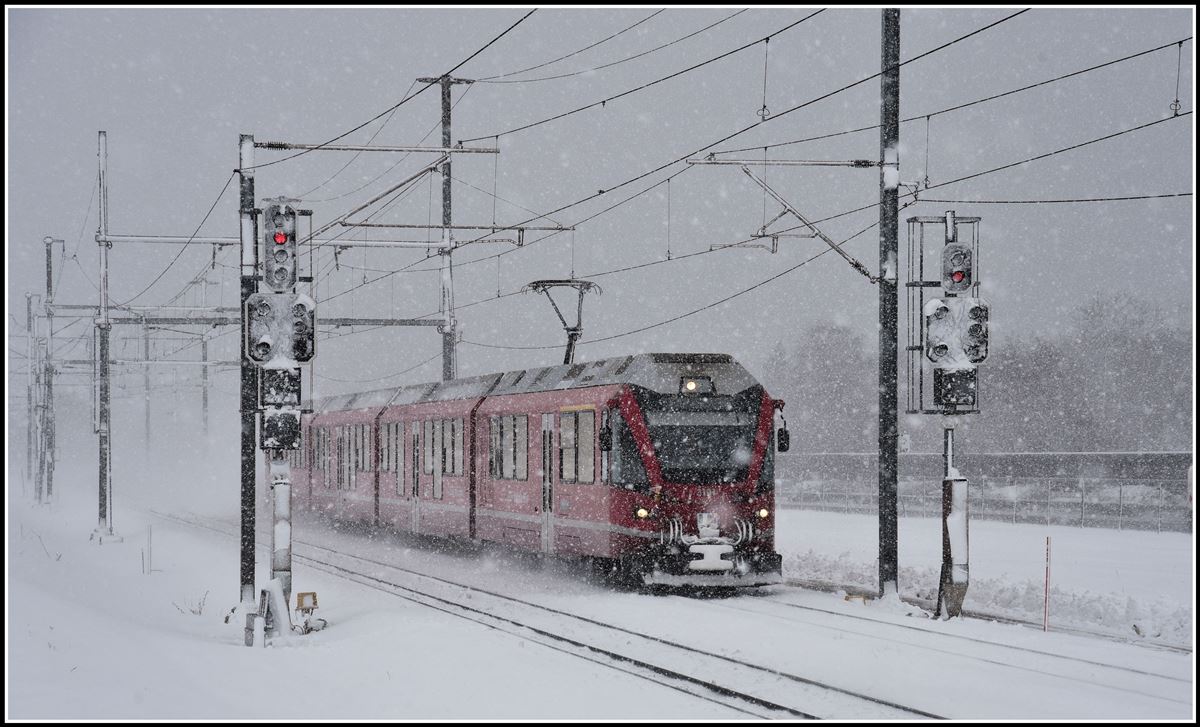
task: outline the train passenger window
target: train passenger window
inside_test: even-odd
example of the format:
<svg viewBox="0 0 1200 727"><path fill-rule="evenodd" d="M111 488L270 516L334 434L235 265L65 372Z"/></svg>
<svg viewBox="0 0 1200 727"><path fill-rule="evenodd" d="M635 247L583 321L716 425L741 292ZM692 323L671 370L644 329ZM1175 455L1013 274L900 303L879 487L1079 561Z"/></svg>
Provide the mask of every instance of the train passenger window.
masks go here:
<svg viewBox="0 0 1200 727"><path fill-rule="evenodd" d="M559 418L559 442L560 482L576 482L576 416L574 412L562 412Z"/></svg>
<svg viewBox="0 0 1200 727"><path fill-rule="evenodd" d="M379 446L379 459L378 468L382 471L392 471L392 449L393 423L384 423L380 425Z"/></svg>
<svg viewBox="0 0 1200 727"><path fill-rule="evenodd" d="M369 425L360 425L363 457L360 470L365 471L370 471L375 468L374 459L373 432Z"/></svg>
<svg viewBox="0 0 1200 727"><path fill-rule="evenodd" d="M345 489L354 489L356 484L357 456L357 444L355 435L357 427L352 425L345 428L348 442L346 462Z"/></svg>
<svg viewBox="0 0 1200 727"><path fill-rule="evenodd" d="M392 439L391 450L392 463L391 468L396 474L396 494L403 494L403 488L401 484L404 480L404 422L398 421L391 426L391 435Z"/></svg>
<svg viewBox="0 0 1200 727"><path fill-rule="evenodd" d="M448 474L453 474L454 456L453 446L454 438L454 420L447 420L440 421L442 436L442 472Z"/></svg>
<svg viewBox="0 0 1200 727"><path fill-rule="evenodd" d="M342 490L344 486L345 474L345 464L346 460L345 451L346 448L345 427L338 427L337 432L336 448L337 458L336 466L337 468L337 489Z"/></svg>
<svg viewBox="0 0 1200 727"><path fill-rule="evenodd" d="M361 455L360 457L361 447L361 429L359 425L352 425L350 429L352 446L351 469L351 473L356 472L360 469Z"/></svg>
<svg viewBox="0 0 1200 727"><path fill-rule="evenodd" d="M323 467L325 488L333 488L333 478L332 441L331 432L329 428L322 429L322 445Z"/></svg>
<svg viewBox="0 0 1200 727"><path fill-rule="evenodd" d="M391 431L392 427L391 423L385 423L381 425L380 442L380 458L379 469L382 471L390 471L391 467Z"/></svg>
<svg viewBox="0 0 1200 727"><path fill-rule="evenodd" d="M515 467L514 434L514 416L504 416L501 420L501 476L505 479L515 479L514 471Z"/></svg>
<svg viewBox="0 0 1200 727"><path fill-rule="evenodd" d="M592 483L594 479L594 469L595 412L589 411L565 412L560 414L559 448L560 452L560 477L563 482Z"/></svg>
<svg viewBox="0 0 1200 727"><path fill-rule="evenodd" d="M412 476L411 481L411 494L413 498L419 498L419 473L420 467L419 462L421 449L420 436L421 427L418 421L413 421L411 425L411 433L412 441L411 456L412 460L411 467Z"/></svg>
<svg viewBox="0 0 1200 727"><path fill-rule="evenodd" d="M514 478L520 480L528 480L527 466L528 452L528 415L518 415L514 417L515 447L515 457Z"/></svg>
<svg viewBox="0 0 1200 727"><path fill-rule="evenodd" d="M595 442L595 413L591 410L578 412L576 417L577 427L576 441L577 445L577 476L580 483L594 483L594 476L595 464L594 460Z"/></svg>
<svg viewBox="0 0 1200 727"><path fill-rule="evenodd" d="M609 482L609 451L601 450L601 481L605 482ZM601 412L601 428L607 427L609 423L609 411L606 409Z"/></svg>
<svg viewBox="0 0 1200 727"><path fill-rule="evenodd" d="M326 429L318 429L316 433L317 437L316 441L315 454L320 464L323 480L323 485L326 489L330 486L330 482L328 468L329 464L328 457L328 446L326 440Z"/></svg>
<svg viewBox="0 0 1200 727"><path fill-rule="evenodd" d="M528 476L528 422L527 415L505 415L489 417L489 473L493 479L507 479L526 480ZM463 420L457 420L460 426ZM457 455L461 457L461 450Z"/></svg>
<svg viewBox="0 0 1200 727"><path fill-rule="evenodd" d="M464 472L464 421L462 418L454 419L453 459L454 474L461 476Z"/></svg>
<svg viewBox="0 0 1200 727"><path fill-rule="evenodd" d="M500 476L500 462L499 458L501 450L500 445L500 417L492 416L489 420L489 474L492 479L498 479Z"/></svg>
<svg viewBox="0 0 1200 727"><path fill-rule="evenodd" d="M375 433L373 425L362 425L363 429L364 448L365 454L363 471L372 471L376 469L377 465L375 457Z"/></svg>
<svg viewBox="0 0 1200 727"><path fill-rule="evenodd" d="M438 444L436 456L437 456L437 461L435 465L440 473L446 473L448 469L448 462L452 457L447 451L452 441L452 434L449 420L435 420L434 425L437 432Z"/></svg>
<svg viewBox="0 0 1200 727"><path fill-rule="evenodd" d="M434 461L433 434L433 420L425 420L423 423L423 460L423 472L426 474L432 474Z"/></svg>

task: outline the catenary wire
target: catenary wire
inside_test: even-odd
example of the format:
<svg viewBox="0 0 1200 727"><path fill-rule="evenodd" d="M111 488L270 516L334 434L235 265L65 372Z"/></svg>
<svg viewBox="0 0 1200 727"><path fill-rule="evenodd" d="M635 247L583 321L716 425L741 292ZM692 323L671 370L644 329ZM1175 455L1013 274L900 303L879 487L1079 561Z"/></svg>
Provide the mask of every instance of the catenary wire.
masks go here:
<svg viewBox="0 0 1200 727"><path fill-rule="evenodd" d="M617 32L601 40L571 53L543 63L520 70L479 79L478 82L505 82L494 80L524 73L550 65L574 56L596 47L629 31L648 21L664 11L666 9L659 9L648 16Z"/></svg>
<svg viewBox="0 0 1200 727"><path fill-rule="evenodd" d="M788 114L850 89L882 75L885 71L881 71L809 100L743 128L687 154L622 182L608 189L604 189L551 211L546 215L553 215L601 196L658 172L759 126L779 119ZM898 68L926 57L1017 17L1029 10L1023 9L942 44L898 64ZM503 256L522 249L527 249L541 240L547 239L558 233L551 233L514 250L509 250L461 263L460 268L472 264ZM465 247L489 236L484 235L479 238L462 243L458 247ZM531 218L509 227L516 227L538 219ZM370 284L383 278L379 277L364 284Z"/></svg>
<svg viewBox="0 0 1200 727"><path fill-rule="evenodd" d="M217 197L206 214L187 241L182 245L179 251L167 266L141 291L123 303L117 304L117 307L125 307L142 296L164 276L187 249L192 241L197 235L221 199L237 172L235 171L230 174Z"/></svg>
<svg viewBox="0 0 1200 727"><path fill-rule="evenodd" d="M1191 36L1182 40L1169 43L1100 64L997 94L952 106L933 112L908 117L901 120L902 123L925 119L1001 98L1086 73L1162 50L1190 40ZM713 154L724 154L753 151L803 143L877 129L879 124L789 141L751 147L714 151Z"/></svg>
<svg viewBox="0 0 1200 727"><path fill-rule="evenodd" d="M536 78L528 79L516 79L504 81L480 79L482 83L521 83L547 81L576 76L605 69L630 61L637 59L679 43L717 26L749 10L742 9L698 30L664 44L660 45L638 54L609 63L574 72Z"/></svg>
<svg viewBox="0 0 1200 727"><path fill-rule="evenodd" d="M569 116L594 107L604 106L609 102L637 92L671 79L727 57L754 46L795 27L821 13L825 9L821 9L768 35L679 71L604 99L550 117L501 132L487 134L477 137L463 140L459 143L468 143L489 138L497 138L522 131Z"/></svg>
<svg viewBox="0 0 1200 727"><path fill-rule="evenodd" d="M279 159L248 167L247 170L258 169L288 161L333 143L364 127L406 103L436 84L436 83L427 83L410 96L404 97L399 102L359 125L319 145L315 148L302 150L297 153ZM536 8L530 11L482 47L442 75L448 76L474 58L514 29L535 12Z"/></svg>

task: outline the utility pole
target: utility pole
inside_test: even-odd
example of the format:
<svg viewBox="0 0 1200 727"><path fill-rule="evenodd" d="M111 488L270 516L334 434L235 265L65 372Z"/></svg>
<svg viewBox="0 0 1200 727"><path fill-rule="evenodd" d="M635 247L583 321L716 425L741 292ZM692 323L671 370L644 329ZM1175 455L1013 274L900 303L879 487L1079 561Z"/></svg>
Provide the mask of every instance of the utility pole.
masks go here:
<svg viewBox="0 0 1200 727"><path fill-rule="evenodd" d="M209 432L208 421L208 391L209 380L208 363L209 359L208 354L208 342L207 331L201 336L201 359L203 363L201 370L202 384L202 418L204 434L207 436Z"/></svg>
<svg viewBox="0 0 1200 727"><path fill-rule="evenodd" d="M91 537L100 543L122 539L113 532L111 500L112 489L111 472L111 420L110 343L111 322L109 316L108 272L108 252L112 244L107 240L108 230L108 214L106 178L107 156L106 131L100 131L98 144L99 170L98 188L99 200L99 223L98 238L100 257L100 289L99 314L96 320L99 341L98 374L100 388L98 433L99 445L99 499L98 526Z"/></svg>
<svg viewBox="0 0 1200 727"><path fill-rule="evenodd" d="M443 324L440 328L443 338L443 380L454 379L457 374L454 309L451 254L454 245L451 238L452 210L451 154L447 156L441 167L442 181L442 245L438 252L441 257L441 308L443 315ZM435 78L417 78L418 82L441 84L442 124L442 148L451 148L451 87L455 84L469 84L475 81L445 75Z"/></svg>
<svg viewBox="0 0 1200 727"><path fill-rule="evenodd" d="M245 336L241 336L240 353L241 376L240 397L241 431L241 462L240 601L243 612L249 614L255 611L254 571L255 567L255 462L256 458L255 427L258 402L258 369L247 360ZM257 273L256 220L254 202L254 136L242 134L239 146L240 206L239 210L241 254L240 273L241 291L240 300L244 327L245 308L248 297L257 292L256 277Z"/></svg>
<svg viewBox="0 0 1200 727"><path fill-rule="evenodd" d="M881 10L881 72L880 183L879 307L878 438L879 596L898 594L898 550L897 511L898 467L897 353L898 343L898 229L899 59L900 41L899 8Z"/></svg>
<svg viewBox="0 0 1200 727"><path fill-rule="evenodd" d="M47 324L47 344L44 370L45 390L45 444L46 448L45 493L46 501L51 501L53 494L53 484L56 446L55 441L55 422L53 388L54 369L53 354L53 296L52 251L53 243L61 243L65 241L46 236L43 240L45 245L46 261L46 292L44 301Z"/></svg>
<svg viewBox="0 0 1200 727"><path fill-rule="evenodd" d="M26 482L33 476L34 411L34 342L32 293L26 292L27 308L27 442L27 453Z"/></svg>
<svg viewBox="0 0 1200 727"><path fill-rule="evenodd" d="M144 418L145 450L148 458L151 449L151 408L150 397L151 379L150 370L150 329L143 315L143 360L146 362L143 366L144 396Z"/></svg>
<svg viewBox="0 0 1200 727"><path fill-rule="evenodd" d="M35 500L40 505L44 500L44 486L46 466L46 453L44 393L44 338L38 337L35 343L35 388L37 392L36 421L35 431L36 445Z"/></svg>

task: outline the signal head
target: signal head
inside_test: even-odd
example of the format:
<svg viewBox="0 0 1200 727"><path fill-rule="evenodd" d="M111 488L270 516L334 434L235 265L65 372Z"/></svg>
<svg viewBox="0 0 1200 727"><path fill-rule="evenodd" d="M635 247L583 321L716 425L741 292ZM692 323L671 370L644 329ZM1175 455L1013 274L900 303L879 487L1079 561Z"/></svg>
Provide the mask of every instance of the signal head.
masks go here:
<svg viewBox="0 0 1200 727"><path fill-rule="evenodd" d="M943 288L948 292L960 292L968 290L973 283L973 255L972 248L968 245L960 243L947 243L942 252L942 273L941 280Z"/></svg>
<svg viewBox="0 0 1200 727"><path fill-rule="evenodd" d="M276 292L291 292L295 287L298 277L298 262L296 246L296 214L294 209L288 205L273 204L267 208L263 217L264 223L264 281L269 288Z"/></svg>

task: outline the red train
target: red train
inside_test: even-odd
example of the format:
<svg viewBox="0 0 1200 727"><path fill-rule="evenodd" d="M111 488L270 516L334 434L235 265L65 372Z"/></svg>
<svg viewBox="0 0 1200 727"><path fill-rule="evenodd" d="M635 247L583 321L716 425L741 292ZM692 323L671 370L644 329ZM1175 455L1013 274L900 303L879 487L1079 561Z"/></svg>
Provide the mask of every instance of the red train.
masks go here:
<svg viewBox="0 0 1200 727"><path fill-rule="evenodd" d="M501 543L524 551L588 558L614 573L649 584L747 586L780 582L781 558L774 548L774 410L782 408L744 368L727 354L643 354L330 397L317 401L302 422L303 449L291 454L294 502L341 519L366 522L415 533ZM779 449L787 449L787 428L779 430Z"/></svg>

